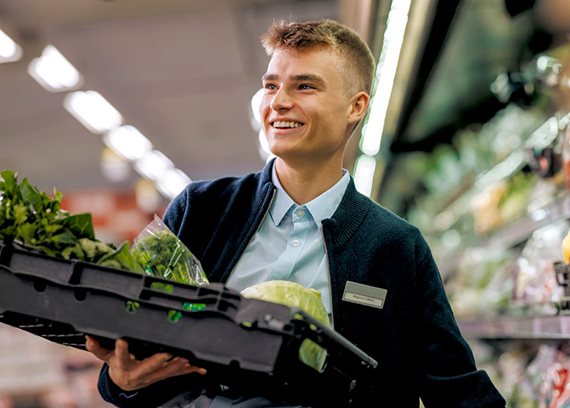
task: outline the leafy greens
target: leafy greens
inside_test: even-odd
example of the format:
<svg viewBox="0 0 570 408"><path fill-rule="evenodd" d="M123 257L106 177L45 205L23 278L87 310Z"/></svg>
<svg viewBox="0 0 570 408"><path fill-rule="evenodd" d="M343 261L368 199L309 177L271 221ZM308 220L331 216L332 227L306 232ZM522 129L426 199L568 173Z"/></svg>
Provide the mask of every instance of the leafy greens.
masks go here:
<svg viewBox="0 0 570 408"><path fill-rule="evenodd" d="M63 196L61 192L55 190L52 198L34 186L25 178L19 181L16 173L11 170L0 171L0 240L11 242L42 252L50 256L57 256L67 259L75 259L138 272L142 272L142 268L132 256L129 251L128 243L124 243L118 250L114 245L104 243L96 239L92 222L91 214L86 213L82 214L71 215L60 207Z"/></svg>

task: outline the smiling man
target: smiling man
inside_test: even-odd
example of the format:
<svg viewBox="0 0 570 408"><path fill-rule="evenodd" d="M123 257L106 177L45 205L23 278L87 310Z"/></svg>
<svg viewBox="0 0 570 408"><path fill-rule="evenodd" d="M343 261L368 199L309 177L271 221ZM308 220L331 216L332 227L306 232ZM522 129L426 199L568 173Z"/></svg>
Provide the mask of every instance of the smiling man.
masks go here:
<svg viewBox="0 0 570 408"><path fill-rule="evenodd" d="M348 140L354 129L365 113L369 100L369 94L363 89L351 94L351 84L344 78L346 70L345 65L334 50L329 47L318 46L307 50L293 48L277 49L273 51L267 72L263 78L263 86L265 90L261 105L261 112L264 130L271 152L277 156L275 163L276 172L285 190L294 201L300 204L304 204L317 197L341 179L343 157Z"/></svg>
<svg viewBox="0 0 570 408"><path fill-rule="evenodd" d="M342 165L347 142L368 109L375 60L368 47L354 31L334 21L274 24L262 40L271 59L263 79L264 94L261 105L263 127L270 149L277 156L260 173L192 183L170 205L163 219L200 260L211 282L224 282L228 287L240 290L263 281L281 279L294 281L320 291L334 329L380 362L354 401L353 407L418 408L420 397L427 408L456 407L505 407L505 402L484 372L477 370L469 347L459 331L447 300L439 273L426 242L416 228L357 192L352 179ZM261 390L253 395L236 395L236 391L210 382L205 370L192 366L185 360L161 353L139 361L129 354L126 342L118 339L115 350L105 350L92 338L86 343L89 350L106 362L100 376L99 389L106 400L124 407L170 406L183 407L291 407L291 401L268 401Z"/></svg>

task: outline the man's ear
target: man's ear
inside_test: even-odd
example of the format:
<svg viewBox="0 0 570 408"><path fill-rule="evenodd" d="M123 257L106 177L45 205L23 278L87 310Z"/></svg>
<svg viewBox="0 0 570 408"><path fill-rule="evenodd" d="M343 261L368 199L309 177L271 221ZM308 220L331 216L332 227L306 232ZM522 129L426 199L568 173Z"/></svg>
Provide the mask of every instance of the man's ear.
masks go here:
<svg viewBox="0 0 570 408"><path fill-rule="evenodd" d="M370 101L370 96L365 91L361 91L353 96L352 101L350 107L349 116L349 120L351 123L358 122L364 117Z"/></svg>

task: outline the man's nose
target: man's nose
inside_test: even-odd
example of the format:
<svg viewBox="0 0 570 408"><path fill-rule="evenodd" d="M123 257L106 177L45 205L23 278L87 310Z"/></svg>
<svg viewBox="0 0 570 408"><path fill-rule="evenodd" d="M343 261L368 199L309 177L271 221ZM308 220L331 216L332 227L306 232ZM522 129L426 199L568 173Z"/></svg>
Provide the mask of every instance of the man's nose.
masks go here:
<svg viewBox="0 0 570 408"><path fill-rule="evenodd" d="M270 103L271 108L274 110L290 109L293 105L293 99L286 89L280 88L274 95Z"/></svg>

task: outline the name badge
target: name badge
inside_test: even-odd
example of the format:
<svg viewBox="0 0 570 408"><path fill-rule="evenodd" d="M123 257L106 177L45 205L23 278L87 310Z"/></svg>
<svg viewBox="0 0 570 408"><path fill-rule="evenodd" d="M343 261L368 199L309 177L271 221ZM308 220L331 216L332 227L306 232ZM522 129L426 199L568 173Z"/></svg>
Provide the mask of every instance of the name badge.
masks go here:
<svg viewBox="0 0 570 408"><path fill-rule="evenodd" d="M382 288L376 287L350 281L347 281L345 287L342 299L344 301L382 309L384 305L387 293L387 290Z"/></svg>

